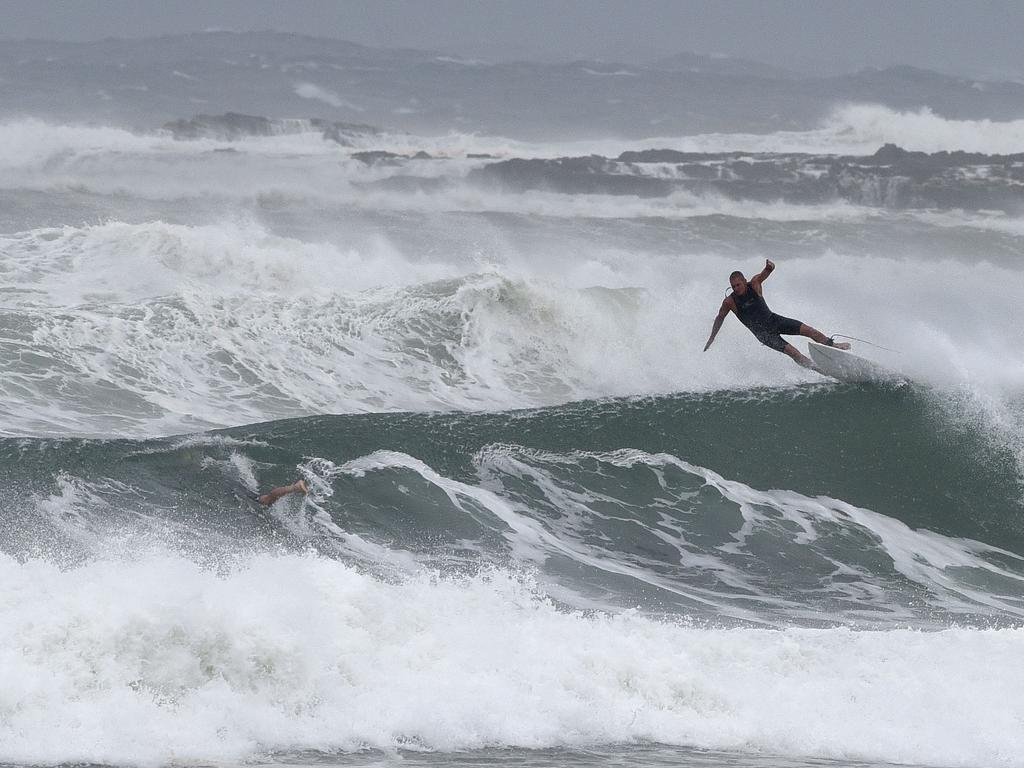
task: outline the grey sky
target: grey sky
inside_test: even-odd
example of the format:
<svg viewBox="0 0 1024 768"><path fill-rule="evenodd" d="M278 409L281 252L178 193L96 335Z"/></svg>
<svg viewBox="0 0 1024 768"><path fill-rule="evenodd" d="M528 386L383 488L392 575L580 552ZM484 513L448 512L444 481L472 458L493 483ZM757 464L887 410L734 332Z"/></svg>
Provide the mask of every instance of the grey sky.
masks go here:
<svg viewBox="0 0 1024 768"><path fill-rule="evenodd" d="M746 57L797 68L835 71L902 63L976 76L1023 77L1024 69L1019 43L1024 29L1024 3L995 0L969 2L941 0L862 0L858 3L823 0L451 0L103 0L0 0L0 36L7 39L27 37L68 40L91 40L106 37L135 37L218 28L241 30L275 30L337 38L374 46L427 48L486 60L521 59L567 60L585 57L641 62L686 50Z"/></svg>

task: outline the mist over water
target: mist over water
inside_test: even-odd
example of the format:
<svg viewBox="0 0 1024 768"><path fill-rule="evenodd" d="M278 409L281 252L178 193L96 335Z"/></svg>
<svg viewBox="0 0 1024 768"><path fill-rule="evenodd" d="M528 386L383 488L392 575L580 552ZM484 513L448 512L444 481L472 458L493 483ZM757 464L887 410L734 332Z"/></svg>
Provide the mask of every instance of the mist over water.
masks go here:
<svg viewBox="0 0 1024 768"><path fill-rule="evenodd" d="M171 132L20 118L0 124L0 481L5 493L0 541L0 762L113 764L498 760L642 764L654 754L669 764L811 764L1023 765L1024 467L1024 335L1017 295L1024 217L1013 196L1020 158L940 158L950 167L905 178L890 168L931 159L871 159L885 143L913 152L1010 155L1021 150L1021 122L942 118L932 110L840 105L813 130L531 143L498 135L365 132L338 143L310 122L279 122L270 136L175 138ZM899 374L887 382L851 385L826 379L761 346L731 317L710 350L702 350L735 268L754 276L769 258L778 265L764 292L773 310L854 340L854 351ZM263 508L248 496L302 477L311 490ZM663 149L701 157L620 161L622 153ZM750 168L787 175L776 187L744 185ZM571 164L535 165L596 155L582 190Z"/></svg>

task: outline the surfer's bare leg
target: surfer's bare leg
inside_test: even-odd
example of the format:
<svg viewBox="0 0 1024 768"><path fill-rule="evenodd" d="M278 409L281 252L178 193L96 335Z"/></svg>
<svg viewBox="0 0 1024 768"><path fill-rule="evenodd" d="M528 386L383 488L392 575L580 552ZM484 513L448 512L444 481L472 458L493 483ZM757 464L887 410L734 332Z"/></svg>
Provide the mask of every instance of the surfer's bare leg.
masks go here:
<svg viewBox="0 0 1024 768"><path fill-rule="evenodd" d="M810 338L820 344L829 346L833 346L838 349L846 350L850 349L850 344L846 342L833 342L826 336L816 329L805 324L800 324L800 335Z"/></svg>
<svg viewBox="0 0 1024 768"><path fill-rule="evenodd" d="M304 494L308 493L308 489L304 481L300 479L291 485L275 488L264 494L258 497L258 501L265 506L270 506L280 498L286 495L300 492Z"/></svg>
<svg viewBox="0 0 1024 768"><path fill-rule="evenodd" d="M791 344L787 343L783 352L789 356L800 366L819 373L822 373L810 358L804 355L795 347Z"/></svg>

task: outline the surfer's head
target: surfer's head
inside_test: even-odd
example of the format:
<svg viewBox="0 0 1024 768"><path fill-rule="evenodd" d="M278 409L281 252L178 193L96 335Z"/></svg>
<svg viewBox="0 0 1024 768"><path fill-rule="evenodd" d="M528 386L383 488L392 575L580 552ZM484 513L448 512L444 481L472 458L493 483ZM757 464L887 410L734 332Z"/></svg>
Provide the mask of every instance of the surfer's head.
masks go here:
<svg viewBox="0 0 1024 768"><path fill-rule="evenodd" d="M742 295L746 290L747 282L742 272L738 271L731 272L730 279L730 284L733 291L740 295Z"/></svg>

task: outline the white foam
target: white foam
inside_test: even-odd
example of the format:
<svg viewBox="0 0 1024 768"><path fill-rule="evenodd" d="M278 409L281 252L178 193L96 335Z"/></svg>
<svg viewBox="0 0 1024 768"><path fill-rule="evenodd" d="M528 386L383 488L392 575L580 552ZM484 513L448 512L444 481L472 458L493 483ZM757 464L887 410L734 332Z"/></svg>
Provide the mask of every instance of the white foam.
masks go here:
<svg viewBox="0 0 1024 768"><path fill-rule="evenodd" d="M383 191L370 190L346 196L345 203L361 209L414 211L425 213L464 212L498 212L529 216L568 218L621 219L656 218L680 220L717 215L779 222L800 221L861 221L883 216L885 212L840 201L811 205L790 204L782 201L764 202L732 199L713 193L696 194L680 190L663 197L649 198L633 195L565 194L534 190L511 194L469 185L461 185L429 195L418 194L412 195ZM341 203L343 195L335 194L334 200Z"/></svg>
<svg viewBox="0 0 1024 768"><path fill-rule="evenodd" d="M818 129L767 134L716 134L623 141L528 143L499 137L455 134L431 137L391 133L356 135L350 148L328 140L306 120L281 121L279 135L222 140L175 141L166 133L138 134L116 128L53 125L34 120L0 122L0 184L3 188L84 193L159 201L193 200L197 206L208 207L211 198L223 205L297 206L327 205L371 212L383 210L429 213L495 211L531 216L686 219L717 214L770 221L855 221L882 216L885 212L839 201L810 205L732 200L724 196L679 191L665 197L590 194L568 195L536 190L516 194L464 182L467 173L492 161L468 156L475 153L498 158L548 158L594 154L615 157L624 150L666 148L687 151L783 151L871 154L883 143L895 142L910 149L975 149L1008 150L1020 145L1019 124L946 120L929 112L897 112L883 107L856 105L837 109ZM433 158L368 164L352 157L369 148L408 156L425 151ZM639 164L634 173L673 178L680 174L673 164ZM366 186L397 176L428 183L428 193L413 183L406 189ZM438 178L449 183L429 187Z"/></svg>
<svg viewBox="0 0 1024 768"><path fill-rule="evenodd" d="M907 150L927 152L961 151L994 154L1009 154L1020 153L1024 147L1024 119L1008 121L980 120L959 120L942 117L927 107L914 111L899 111L877 105L851 105L836 110L824 127L824 132L833 134L835 143L848 142L848 150L861 146L860 151L844 151L850 154L864 154L873 151L884 143L893 143Z"/></svg>
<svg viewBox="0 0 1024 768"><path fill-rule="evenodd" d="M119 129L54 126L32 121L0 125L0 145L9 138L12 151L0 154L0 186L7 189L88 193L163 201L195 200L206 206L211 199L272 206L326 204L364 211L412 211L426 213L499 211L523 215L604 218L658 217L680 219L718 214L778 221L811 220L856 220L877 215L873 210L840 202L805 206L774 202L735 201L715 194L697 195L683 191L661 198L603 195L567 195L540 191L512 194L462 183L467 173L489 161L464 157L472 145L414 136L388 135L358 138L354 148L344 149L311 131L227 142L208 139L176 142L163 135L135 135ZM424 180L444 178L453 182L430 193L377 189L364 185L397 176L409 176ZM370 164L352 159L352 155L367 147L411 155L425 150L440 157L429 160L407 160L402 165ZM546 146L511 146L528 156L552 154ZM237 152L215 152L229 147Z"/></svg>
<svg viewBox="0 0 1024 768"><path fill-rule="evenodd" d="M871 155L884 144L893 143L907 150L930 152L959 150L992 154L1018 154L1024 146L1024 120L962 120L944 117L927 107L916 110L899 110L877 104L854 103L839 105L813 129L764 133L715 133L675 136L658 136L639 139L592 139L576 141L528 142L497 136L453 133L436 137L385 136L379 147L404 152L420 149L451 155L474 153L490 154L500 158L519 157L549 158L592 155L614 158L626 151L650 149L672 149L684 152L730 152Z"/></svg>
<svg viewBox="0 0 1024 768"><path fill-rule="evenodd" d="M405 259L383 236L373 239L371 252L339 247L329 242L309 242L274 235L258 223L242 218L214 225L188 226L157 221L140 224L110 222L94 226L43 228L0 238L6 259L0 269L0 294L7 304L73 306L97 301L131 303L175 294L190 288L210 290L222 295L268 292L291 296L333 292L339 289L354 292L385 286L405 286L460 275L459 266L438 261Z"/></svg>
<svg viewBox="0 0 1024 768"><path fill-rule="evenodd" d="M355 247L276 236L250 221L197 226L111 223L91 227L36 230L4 238L5 262L0 267L0 299L17 320L0 337L6 367L3 427L9 434L87 432L148 435L315 413L394 410L499 409L605 396L786 386L821 380L759 344L730 316L710 351L702 350L732 269L742 267L751 275L763 265L753 255L746 264L711 254L644 254L616 249L520 248L504 231L496 231L490 251L404 253L382 237ZM903 351L897 356L859 344L855 350L961 398L962 391L1010 425L1024 384L1024 336L1011 302L991 302L980 312L975 298L1017 281L1015 270L986 263L923 262L891 256L828 254L817 259L782 262L764 290L772 308L828 332L846 333ZM64 392L55 406L54 387Z"/></svg>
<svg viewBox="0 0 1024 768"><path fill-rule="evenodd" d="M457 133L429 136L388 132L352 136L356 149L374 149L409 155L421 151L444 158L457 158L472 154L490 155L497 158L548 158L595 155L613 158L628 150L669 149L686 152L769 152L823 154L870 154L886 143L895 143L905 149L924 152L957 151L1005 154L1017 153L1024 144L1024 121L962 120L945 118L928 108L903 111L875 104L849 104L836 107L820 126L811 130L767 133L719 133L625 139L605 139L552 142L528 142L501 136ZM215 140L174 141L166 133L137 134L119 128L78 125L57 125L32 118L0 122L1 147L0 166L8 169L40 164L60 156L101 152L173 152L191 155L230 145L249 152L260 151L307 153L311 151L336 156L341 150L335 142L324 141L320 132L309 126L307 133L296 132L270 137L243 137L231 142ZM309 83L297 85L305 98L338 101L338 95Z"/></svg>
<svg viewBox="0 0 1024 768"><path fill-rule="evenodd" d="M671 149L683 152L723 153L727 152L871 155L886 143L893 143L907 150L931 152L960 150L993 154L1017 154L1024 145L1024 120L962 120L944 117L927 107L916 110L899 110L872 103L839 104L815 127L807 130L754 133L733 132L623 139L612 138L565 141L531 142L496 136L453 132L436 136L416 136L404 134L387 134L366 139L375 148L404 153L413 153L422 149L433 154L462 157L469 153L493 155L498 158L550 158L593 155L614 158L627 151L651 149Z"/></svg>
<svg viewBox="0 0 1024 768"><path fill-rule="evenodd" d="M344 108L359 112L364 112L365 108L354 104L329 89L306 82L302 82L295 85L294 90L297 95L303 98L317 100L324 102L337 108Z"/></svg>
<svg viewBox="0 0 1024 768"><path fill-rule="evenodd" d="M167 132L138 133L115 127L49 123L41 120L26 118L0 122L0 167L8 174L20 171L52 172L89 159L117 160L119 156L132 155L139 159L149 156L177 156L186 157L209 154L211 150L233 147L252 152L272 154L284 152L299 155L315 152L323 154L339 150L336 143L324 140L321 132L313 130L266 137L247 137L235 142L211 139L199 139L192 141L177 141ZM12 184L12 179L5 179L5 187ZM15 181L23 181L25 177L16 177Z"/></svg>
<svg viewBox="0 0 1024 768"><path fill-rule="evenodd" d="M712 630L655 621L632 613L587 615L559 611L521 581L499 571L468 580L429 576L385 584L334 561L312 556L258 556L240 560L219 575L178 558L155 556L95 563L65 571L40 560L18 563L0 555L0 663L5 672L0 697L0 758L3 762L137 764L242 760L275 751L422 748L448 751L498 746L538 748L645 741L792 756L965 766L1024 765L1021 733L1024 635L1021 630L981 631Z"/></svg>
<svg viewBox="0 0 1024 768"><path fill-rule="evenodd" d="M963 228L994 232L1015 237L1024 237L1024 218L1000 212L981 212L970 214L959 211L940 212L936 211L923 211L914 215L915 217L931 225L946 228Z"/></svg>

